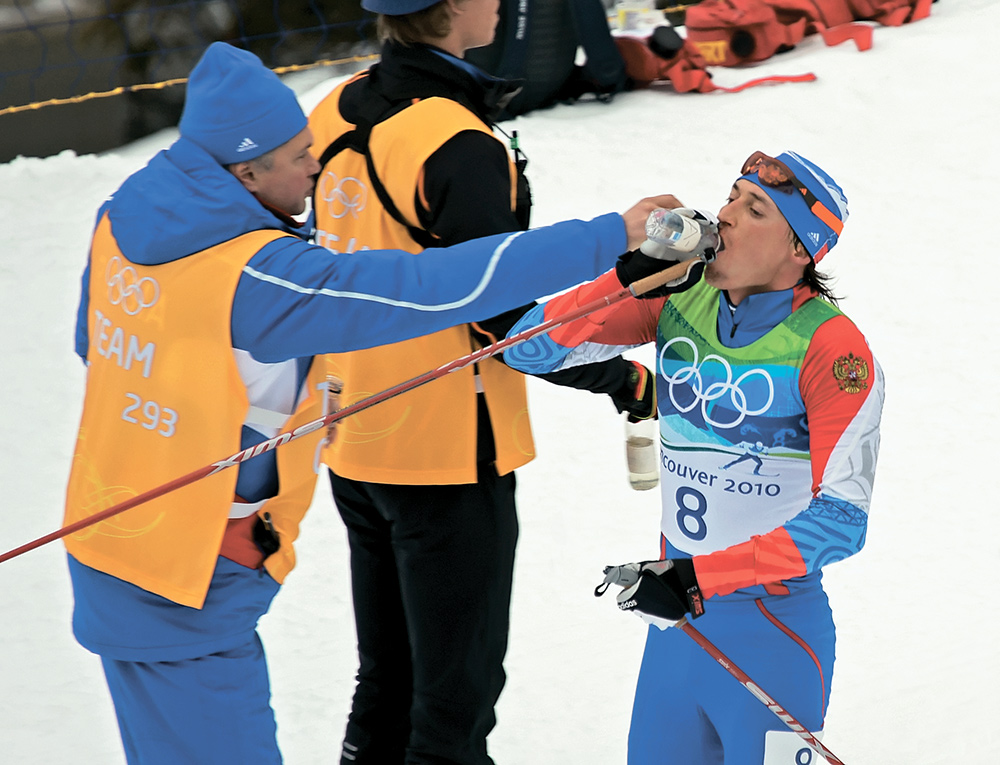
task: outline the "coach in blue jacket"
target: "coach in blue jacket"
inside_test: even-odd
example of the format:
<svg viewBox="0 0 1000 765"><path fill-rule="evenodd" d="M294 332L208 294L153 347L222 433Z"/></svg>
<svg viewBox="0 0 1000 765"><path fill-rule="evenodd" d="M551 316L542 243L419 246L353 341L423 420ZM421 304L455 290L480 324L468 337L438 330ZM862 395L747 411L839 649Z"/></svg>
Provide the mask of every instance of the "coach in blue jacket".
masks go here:
<svg viewBox="0 0 1000 765"><path fill-rule="evenodd" d="M517 234L492 237L414 256L402 251L368 252L364 258L341 257L308 243L294 217L303 213L318 167L309 150L313 139L295 95L253 55L219 42L210 46L191 74L178 141L125 181L99 211L78 314L77 351L89 366L84 411L67 493L66 524L313 419L322 413L324 372L312 357L398 341L487 317L591 278L613 266L619 254L641 242L645 216L663 199L647 198L626 213ZM78 642L101 657L129 763L173 764L280 763L265 658L255 626L294 564L293 541L313 493L312 459L319 432L92 526L66 539L75 600L73 626ZM644 275L631 258L630 277ZM666 264L649 262L650 273Z"/></svg>

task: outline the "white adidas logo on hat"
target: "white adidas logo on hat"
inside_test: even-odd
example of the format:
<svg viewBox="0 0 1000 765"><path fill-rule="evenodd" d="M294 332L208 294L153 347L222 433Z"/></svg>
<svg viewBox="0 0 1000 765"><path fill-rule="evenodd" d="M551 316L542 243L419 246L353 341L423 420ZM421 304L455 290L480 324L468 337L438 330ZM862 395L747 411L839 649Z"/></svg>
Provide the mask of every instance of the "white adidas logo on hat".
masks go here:
<svg viewBox="0 0 1000 765"><path fill-rule="evenodd" d="M258 148L258 145L250 138L246 136L240 143L236 149L237 152L240 153Z"/></svg>
<svg viewBox="0 0 1000 765"><path fill-rule="evenodd" d="M808 236L814 245L818 246L820 241L820 235L815 232L809 232Z"/></svg>

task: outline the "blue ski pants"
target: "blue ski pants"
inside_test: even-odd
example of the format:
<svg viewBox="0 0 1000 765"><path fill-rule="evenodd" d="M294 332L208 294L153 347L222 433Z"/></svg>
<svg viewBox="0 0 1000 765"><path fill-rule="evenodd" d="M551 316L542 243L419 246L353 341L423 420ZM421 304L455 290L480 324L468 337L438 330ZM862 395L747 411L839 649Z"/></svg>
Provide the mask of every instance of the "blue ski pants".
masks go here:
<svg viewBox="0 0 1000 765"><path fill-rule="evenodd" d="M165 662L120 661L101 657L116 712L127 761L131 765L239 765L247 763L266 765L281 763L282 759L276 743L276 725L270 702L269 678L263 648L257 634L253 633L248 642L236 648L194 659Z"/></svg>
<svg viewBox="0 0 1000 765"><path fill-rule="evenodd" d="M675 628L662 629L650 626L636 689L628 743L628 765L762 765L765 761L765 741L767 730L788 731L777 717L685 633ZM835 630L826 594L818 584L786 595L745 597L740 593L707 601L705 615L691 623L772 698L812 732L821 730L829 698L834 658ZM815 761L807 749L796 758Z"/></svg>

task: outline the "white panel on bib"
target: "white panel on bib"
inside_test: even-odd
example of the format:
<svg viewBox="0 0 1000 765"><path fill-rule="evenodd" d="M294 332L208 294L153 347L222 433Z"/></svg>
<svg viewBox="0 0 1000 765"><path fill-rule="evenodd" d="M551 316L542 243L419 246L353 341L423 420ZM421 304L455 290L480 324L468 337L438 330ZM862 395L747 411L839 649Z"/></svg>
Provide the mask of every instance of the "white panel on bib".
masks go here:
<svg viewBox="0 0 1000 765"><path fill-rule="evenodd" d="M765 751L762 765L825 765L825 759L811 748L802 737L790 730L770 730L765 733ZM822 731L812 734L818 739L822 739Z"/></svg>
<svg viewBox="0 0 1000 765"><path fill-rule="evenodd" d="M807 506L811 498L811 466L808 460L774 456L748 449L735 453L714 449L673 449L664 444L661 451L662 532L672 546L691 555L708 554L748 540L753 536L765 534L784 524Z"/></svg>

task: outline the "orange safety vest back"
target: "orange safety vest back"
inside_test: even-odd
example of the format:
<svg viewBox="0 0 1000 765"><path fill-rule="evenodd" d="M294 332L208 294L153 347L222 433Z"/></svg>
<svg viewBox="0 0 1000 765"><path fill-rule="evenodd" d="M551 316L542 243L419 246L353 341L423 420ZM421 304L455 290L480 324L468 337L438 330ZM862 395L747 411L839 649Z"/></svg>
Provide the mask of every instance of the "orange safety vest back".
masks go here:
<svg viewBox="0 0 1000 765"><path fill-rule="evenodd" d="M67 492L64 524L70 524L240 451L240 433L250 404L231 347L231 309L238 279L246 262L266 244L286 234L274 230L256 231L176 261L153 266L134 265L120 253L106 214L95 229L90 262L88 371L84 407ZM70 535L65 541L68 552L80 562L183 605L200 608L204 603L234 498L237 471L229 468ZM315 474L311 468L321 431L287 443L276 451L281 491L257 511L269 513L282 547L265 561L265 568L280 583L295 564L293 541L314 493ZM299 405L284 429L289 431L322 415L321 364L313 364Z"/></svg>
<svg viewBox="0 0 1000 765"><path fill-rule="evenodd" d="M477 385L485 395L495 439L497 472L504 475L533 459L534 451L523 376L496 360L488 359L478 363L478 378L472 367L459 370L340 422L335 441L323 451L323 460L339 475L356 480L403 485L436 485L476 482ZM372 127L368 146L375 171L402 216L412 227L419 227L415 198L422 195L424 164L438 148L460 131L475 130L494 137L488 127L463 105L437 96L413 103ZM316 192L317 242L332 250L364 257L363 249L397 248L418 254L422 249L403 226L384 209L373 190L365 157L346 149L332 158L321 170ZM371 349L327 356L327 371L344 382L342 407L474 351L473 339L467 324L414 339ZM338 104L344 88L356 77L334 90L312 113L309 120L316 146L322 150L355 126L342 118ZM516 202L516 168L510 162L512 211Z"/></svg>

